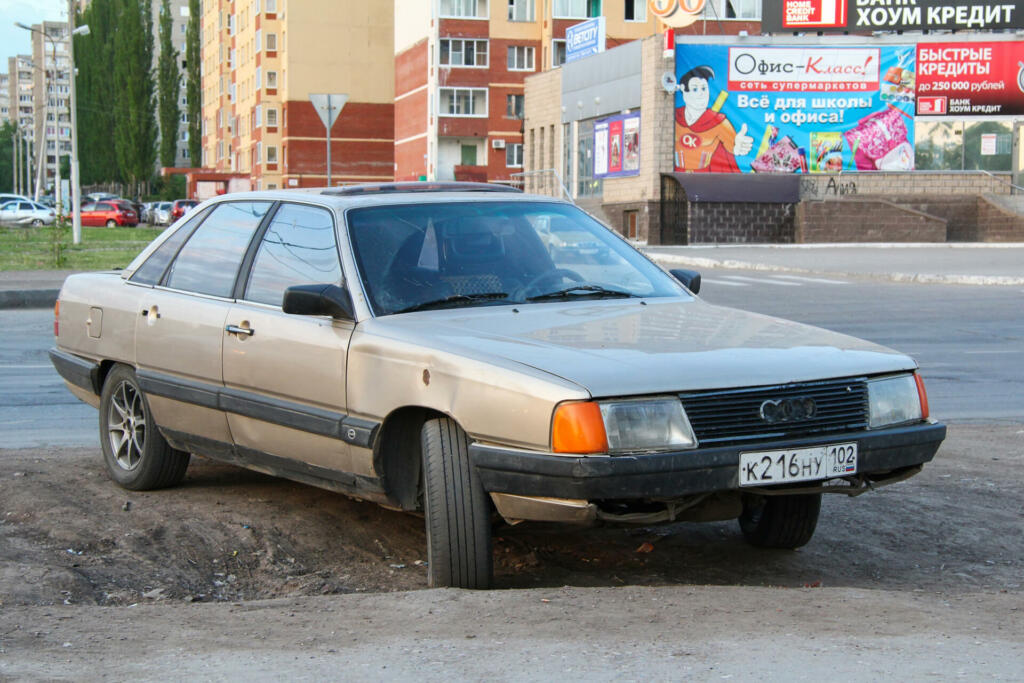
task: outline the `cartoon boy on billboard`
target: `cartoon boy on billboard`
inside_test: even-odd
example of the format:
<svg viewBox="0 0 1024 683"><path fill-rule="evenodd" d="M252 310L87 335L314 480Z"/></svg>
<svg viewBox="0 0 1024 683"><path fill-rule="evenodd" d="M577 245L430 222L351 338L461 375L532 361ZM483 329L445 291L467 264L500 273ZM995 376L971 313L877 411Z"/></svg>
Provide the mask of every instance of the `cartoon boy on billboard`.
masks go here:
<svg viewBox="0 0 1024 683"><path fill-rule="evenodd" d="M753 138L747 134L747 127L745 122L737 132L725 115L713 109L709 109L710 92L708 82L714 78L714 71L710 66L702 65L691 69L679 78L677 88L681 91L684 104L684 108L677 108L675 114L675 165L677 170L707 172L740 172L735 157L747 155L753 147Z"/></svg>

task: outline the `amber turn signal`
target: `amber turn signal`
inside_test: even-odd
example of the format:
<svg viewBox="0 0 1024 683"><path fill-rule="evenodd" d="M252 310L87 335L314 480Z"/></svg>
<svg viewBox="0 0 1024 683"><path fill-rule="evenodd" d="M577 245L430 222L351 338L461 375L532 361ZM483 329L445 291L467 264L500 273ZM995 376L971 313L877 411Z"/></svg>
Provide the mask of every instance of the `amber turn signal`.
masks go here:
<svg viewBox="0 0 1024 683"><path fill-rule="evenodd" d="M54 336L57 337L59 336L59 323L60 301L56 300L54 307Z"/></svg>
<svg viewBox="0 0 1024 683"><path fill-rule="evenodd" d="M921 407L922 419L927 419L929 416L929 408L927 395L923 379L918 373L914 374Z"/></svg>
<svg viewBox="0 0 1024 683"><path fill-rule="evenodd" d="M576 402L561 404L555 411L552 428L552 448L554 452L565 453L592 453L607 452L608 448L607 438L599 405L591 402Z"/></svg>

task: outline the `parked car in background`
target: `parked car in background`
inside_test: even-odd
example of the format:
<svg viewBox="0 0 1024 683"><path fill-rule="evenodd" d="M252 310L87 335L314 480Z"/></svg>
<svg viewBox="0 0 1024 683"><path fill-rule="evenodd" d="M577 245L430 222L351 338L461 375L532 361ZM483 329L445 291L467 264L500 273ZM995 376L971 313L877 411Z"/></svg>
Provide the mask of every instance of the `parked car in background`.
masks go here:
<svg viewBox="0 0 1024 683"><path fill-rule="evenodd" d="M83 202L95 202L119 198L119 195L105 192L96 192L85 195Z"/></svg>
<svg viewBox="0 0 1024 683"><path fill-rule="evenodd" d="M110 199L110 201L93 202L85 204L81 209L82 225L89 226L126 227L135 227L138 223L138 216L135 210L127 202L121 203Z"/></svg>
<svg viewBox="0 0 1024 683"><path fill-rule="evenodd" d="M57 298L52 361L74 395L98 408L102 456L111 479L131 491L180 483L194 453L424 514L430 585L486 588L492 580L492 524L497 515L512 523L630 524L738 520L738 532L756 547L798 548L812 539L824 494L853 496L910 478L934 457L947 429L930 417L924 385L913 358L881 346L827 330L707 303L699 298L700 274L686 270L664 271L613 231L570 203L488 184L390 183L310 192L268 191L216 197L164 232L123 271L70 275ZM899 519L881 531L850 523L844 508L828 553L853 562L860 551L843 543L852 536L915 532L913 518ZM912 507L912 487L874 501L900 510ZM554 256L545 245L544 229L560 237Z"/></svg>
<svg viewBox="0 0 1024 683"><path fill-rule="evenodd" d="M11 200L0 204L0 223L19 225L30 225L34 226L51 225L55 222L55 211L47 206L28 200Z"/></svg>
<svg viewBox="0 0 1024 683"><path fill-rule="evenodd" d="M139 222L150 224L152 223L152 211L158 202L144 202L139 213Z"/></svg>
<svg viewBox="0 0 1024 683"><path fill-rule="evenodd" d="M13 200L32 201L31 198L23 195L8 193L0 193L0 204L3 204L9 201Z"/></svg>
<svg viewBox="0 0 1024 683"><path fill-rule="evenodd" d="M176 221L197 205L199 202L195 200L181 199L174 201L171 211L171 222Z"/></svg>
<svg viewBox="0 0 1024 683"><path fill-rule="evenodd" d="M171 215L171 211L173 206L173 202L159 202L155 204L150 213L150 223L154 225L168 225L172 222Z"/></svg>

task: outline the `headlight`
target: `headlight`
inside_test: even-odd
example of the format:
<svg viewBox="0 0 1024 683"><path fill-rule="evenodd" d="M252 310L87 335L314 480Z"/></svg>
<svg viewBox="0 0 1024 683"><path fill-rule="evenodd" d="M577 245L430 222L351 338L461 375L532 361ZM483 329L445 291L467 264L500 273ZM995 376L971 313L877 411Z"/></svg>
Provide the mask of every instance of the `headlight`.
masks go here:
<svg viewBox="0 0 1024 683"><path fill-rule="evenodd" d="M923 384L917 375L907 374L868 382L869 414L869 428L877 428L920 420L927 416L927 406Z"/></svg>
<svg viewBox="0 0 1024 683"><path fill-rule="evenodd" d="M651 451L695 448L698 444L680 401L676 398L665 397L650 399L572 403L560 405L554 416L552 435L552 447L555 452L578 453Z"/></svg>

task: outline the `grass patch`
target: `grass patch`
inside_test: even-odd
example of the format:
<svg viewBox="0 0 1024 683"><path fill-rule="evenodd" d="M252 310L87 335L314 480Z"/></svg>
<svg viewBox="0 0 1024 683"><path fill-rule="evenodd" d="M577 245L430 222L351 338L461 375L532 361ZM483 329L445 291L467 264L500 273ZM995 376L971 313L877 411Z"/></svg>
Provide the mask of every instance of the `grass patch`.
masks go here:
<svg viewBox="0 0 1024 683"><path fill-rule="evenodd" d="M16 228L0 227L0 271L68 269L77 270L103 270L126 267L142 249L161 233L162 228L141 227L134 228L82 227L82 244L72 246L71 227L22 227Z"/></svg>

